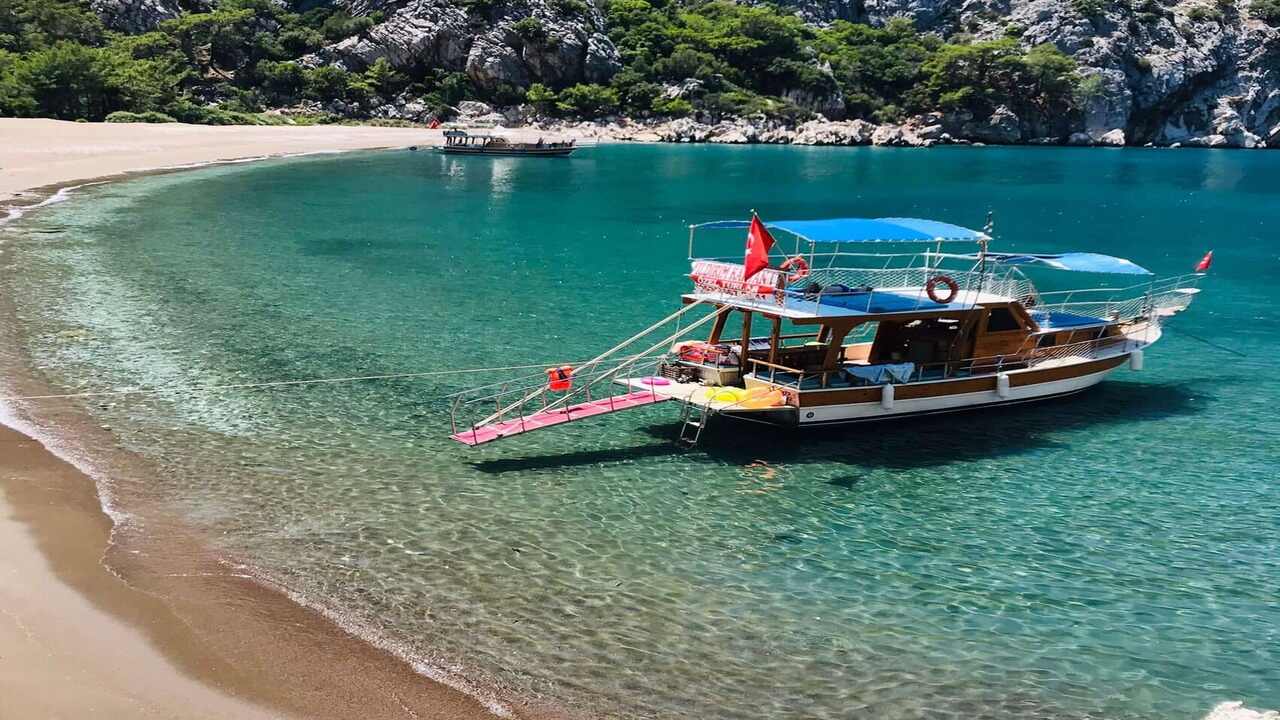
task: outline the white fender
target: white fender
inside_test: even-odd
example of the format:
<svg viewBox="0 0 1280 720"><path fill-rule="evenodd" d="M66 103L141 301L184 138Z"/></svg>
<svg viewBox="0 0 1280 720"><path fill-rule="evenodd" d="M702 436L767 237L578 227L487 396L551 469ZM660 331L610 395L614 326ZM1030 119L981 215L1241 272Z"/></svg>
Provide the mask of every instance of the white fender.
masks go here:
<svg viewBox="0 0 1280 720"><path fill-rule="evenodd" d="M1143 367L1144 358L1142 350L1134 350L1130 353L1129 360L1129 366L1132 371L1141 371Z"/></svg>
<svg viewBox="0 0 1280 720"><path fill-rule="evenodd" d="M893 408L894 404L894 386L891 384L886 384L882 387L881 408L888 410Z"/></svg>
<svg viewBox="0 0 1280 720"><path fill-rule="evenodd" d="M1010 379L1007 373L997 373L996 380L996 391L998 396L1002 399L1008 398L1010 394Z"/></svg>

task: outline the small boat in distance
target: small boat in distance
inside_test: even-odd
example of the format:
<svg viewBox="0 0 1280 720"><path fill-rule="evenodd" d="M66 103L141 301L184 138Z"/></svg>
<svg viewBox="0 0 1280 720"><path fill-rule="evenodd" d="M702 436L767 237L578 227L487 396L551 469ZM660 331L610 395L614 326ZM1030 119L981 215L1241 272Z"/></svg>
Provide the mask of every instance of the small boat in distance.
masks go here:
<svg viewBox="0 0 1280 720"><path fill-rule="evenodd" d="M681 440L692 446L711 416L801 428L927 415L1057 398L1081 392L1123 366L1141 371L1144 349L1160 339L1165 321L1190 305L1212 257L1207 254L1192 273L1161 280L1130 260L1091 252L1019 253L992 251L990 222L981 232L937 221L908 218L850 218L764 222L756 218L694 224L688 229L691 291L682 295L683 308L580 366L549 368L547 377L490 385L454 395L452 439L471 446L603 414L669 401L683 406ZM695 233L747 230L747 257L724 255L742 246L737 232L714 244L720 254L695 253ZM1085 288L1041 291L1025 271L1036 267L1058 278L1083 275ZM868 252L866 244L925 244L925 251ZM1139 280L1123 287L1096 287L1102 274ZM789 235L795 249L781 255L770 231ZM741 332L733 332L730 315L736 313Z"/></svg>
<svg viewBox="0 0 1280 720"><path fill-rule="evenodd" d="M540 138L535 142L514 142L498 135L486 134L473 134L460 130L447 130L443 133L446 144L435 146L437 150L445 154L512 156L534 156L567 157L578 148L574 140L547 142Z"/></svg>

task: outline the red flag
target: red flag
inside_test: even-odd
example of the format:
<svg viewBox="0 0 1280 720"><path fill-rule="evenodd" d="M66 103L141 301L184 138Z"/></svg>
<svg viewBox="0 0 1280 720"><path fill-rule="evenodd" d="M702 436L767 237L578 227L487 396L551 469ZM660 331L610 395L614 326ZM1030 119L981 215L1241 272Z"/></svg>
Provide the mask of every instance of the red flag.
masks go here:
<svg viewBox="0 0 1280 720"><path fill-rule="evenodd" d="M1201 273L1207 272L1210 268L1213 260L1213 251L1211 250L1205 254L1196 266L1194 272Z"/></svg>
<svg viewBox="0 0 1280 720"><path fill-rule="evenodd" d="M433 118L429 126L429 129L438 129L440 126L440 122L438 118Z"/></svg>
<svg viewBox="0 0 1280 720"><path fill-rule="evenodd" d="M748 280L760 271L769 266L769 252L774 244L774 239L757 216L753 214L747 237L746 252L744 263L744 281Z"/></svg>

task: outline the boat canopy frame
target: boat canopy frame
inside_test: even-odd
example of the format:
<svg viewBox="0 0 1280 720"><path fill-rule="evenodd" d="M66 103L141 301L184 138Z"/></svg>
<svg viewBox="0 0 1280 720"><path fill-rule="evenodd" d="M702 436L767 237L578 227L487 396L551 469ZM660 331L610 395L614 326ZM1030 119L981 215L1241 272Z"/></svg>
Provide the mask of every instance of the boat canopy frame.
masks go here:
<svg viewBox="0 0 1280 720"><path fill-rule="evenodd" d="M1103 274L1153 275L1151 271L1125 258L1093 252L1032 253L992 252L987 248L992 239L990 219L984 230L979 231L944 222L917 218L886 217L882 218L843 218L762 222L767 229L783 231L796 239L794 255L802 255L801 242L809 242L808 261L811 267L819 257L855 256L870 257L887 257L882 253L853 253L841 252L839 245L846 243L924 243L936 245L936 250L924 254L934 258L955 258L973 261L976 268L988 262L1005 266L1033 266L1057 270ZM697 257L694 253L696 231L701 230L745 229L752 223L748 220L722 220L689 225L689 259L728 260L724 257ZM979 253L942 253L942 243L973 242L979 244ZM817 252L817 244L831 244L835 247L830 252Z"/></svg>

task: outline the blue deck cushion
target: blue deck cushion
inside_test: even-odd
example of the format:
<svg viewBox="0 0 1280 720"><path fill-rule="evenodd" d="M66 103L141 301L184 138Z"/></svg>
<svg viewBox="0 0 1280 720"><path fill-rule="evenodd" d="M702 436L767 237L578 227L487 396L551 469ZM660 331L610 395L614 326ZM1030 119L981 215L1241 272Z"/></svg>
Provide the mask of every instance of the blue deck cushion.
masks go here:
<svg viewBox="0 0 1280 720"><path fill-rule="evenodd" d="M930 299L921 291L906 293L899 293L887 291L855 291L849 293L827 294L811 294L789 293L785 301L785 306L800 310L814 309L818 305L845 309L870 314L905 312L917 310L958 310L969 309L973 306L969 303L954 302L946 304L937 303Z"/></svg>

